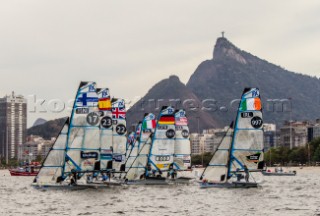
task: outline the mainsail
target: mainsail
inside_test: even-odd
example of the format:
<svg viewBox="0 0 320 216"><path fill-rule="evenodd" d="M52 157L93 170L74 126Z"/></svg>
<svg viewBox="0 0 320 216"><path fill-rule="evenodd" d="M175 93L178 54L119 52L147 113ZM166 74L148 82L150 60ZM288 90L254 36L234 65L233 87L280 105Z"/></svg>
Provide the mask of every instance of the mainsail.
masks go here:
<svg viewBox="0 0 320 216"><path fill-rule="evenodd" d="M65 163L65 154L67 138L67 134L69 125L69 118L67 118L61 131L60 132L53 145L50 149L45 159L39 172L34 181L36 183L40 185L45 184L54 184L56 183L58 178L62 176L64 161Z"/></svg>
<svg viewBox="0 0 320 216"><path fill-rule="evenodd" d="M100 120L101 114L98 108L98 96L94 82L82 82L79 87L71 116L65 154L65 163L63 169L63 179L69 174L73 172L78 172L78 173L100 169L99 165L100 149Z"/></svg>
<svg viewBox="0 0 320 216"><path fill-rule="evenodd" d="M131 167L139 152L139 147L141 132L142 122L139 122L136 128L135 137L132 145L131 150L126 157L125 170L128 171L130 167Z"/></svg>
<svg viewBox="0 0 320 216"><path fill-rule="evenodd" d="M175 135L175 128L174 121L175 123L174 112L174 108L169 106L170 107L166 107L166 106L161 109L157 124L153 138L152 145L149 156L149 162L151 166L152 171L161 173L164 171L168 171L173 162L174 147L175 141L174 139Z"/></svg>
<svg viewBox="0 0 320 216"><path fill-rule="evenodd" d="M237 115L234 129L234 133L231 146L231 151L229 169L228 176L231 176L233 173L244 170L244 165L251 171L263 169L263 131L262 106L260 97L260 93L258 88L245 88L241 98Z"/></svg>
<svg viewBox="0 0 320 216"><path fill-rule="evenodd" d="M126 140L127 140L126 136L127 132L126 123L126 114L125 103L123 99L115 99L115 97L112 101L112 109L113 129L114 127L113 134L113 159L112 166L114 170L118 172L121 170L121 166L125 164L126 158Z"/></svg>
<svg viewBox="0 0 320 216"><path fill-rule="evenodd" d="M141 149L138 154L135 158L132 164L128 170L126 176L124 177L128 180L136 180L143 179L145 176L147 167L148 159L149 154L151 146L151 137L149 137Z"/></svg>
<svg viewBox="0 0 320 216"><path fill-rule="evenodd" d="M113 128L113 122L112 118L110 93L108 88L103 88L101 89L97 89L98 97L99 99L98 104L99 112L102 114L100 118L100 148L101 146L100 153L100 169L104 171L109 170L112 168L112 152L113 138L112 134Z"/></svg>
<svg viewBox="0 0 320 216"><path fill-rule="evenodd" d="M130 168L129 168L125 178L129 180L137 180L141 179L146 176L147 167L149 155L151 147L152 139L152 134L154 131L156 124L155 115L151 113L146 113L144 119L142 123L141 132L141 133L138 150L138 153L133 162Z"/></svg>
<svg viewBox="0 0 320 216"><path fill-rule="evenodd" d="M212 159L211 160L201 176L200 179L209 179L210 181L217 182L222 182L220 183L227 181L227 177L229 164L230 150L232 138L233 130L233 122L230 127L227 131L213 155Z"/></svg>
<svg viewBox="0 0 320 216"><path fill-rule="evenodd" d="M186 170L191 167L191 146L189 136L189 132L188 123L185 110L182 109L175 112L175 129L176 133L175 135L174 156L174 169L179 170Z"/></svg>

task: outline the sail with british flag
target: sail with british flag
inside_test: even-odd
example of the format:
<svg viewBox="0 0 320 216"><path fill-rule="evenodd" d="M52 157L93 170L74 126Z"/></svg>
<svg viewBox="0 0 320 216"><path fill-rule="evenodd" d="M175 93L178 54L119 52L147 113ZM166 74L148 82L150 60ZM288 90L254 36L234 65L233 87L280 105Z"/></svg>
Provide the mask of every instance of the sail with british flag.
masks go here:
<svg viewBox="0 0 320 216"><path fill-rule="evenodd" d="M113 98L112 101L112 109L113 131L113 137L112 142L113 140L113 157L112 168L117 172L121 171L121 166L125 164L126 160L126 144L127 140L126 136L127 132L126 120L126 116L125 101L122 99Z"/></svg>
<svg viewBox="0 0 320 216"><path fill-rule="evenodd" d="M125 128L118 130L120 125L126 126L125 117L121 114L116 119L114 113L125 111L124 100L115 100L112 107L110 94L107 88L98 89L95 82L81 82L77 92L74 104L72 109L71 116L66 122L49 152L38 175L34 181L34 186L57 186L53 184L60 186L73 185L77 184L77 180L83 179L87 179L91 176L96 177L103 177L107 171L112 172L113 152L114 148L116 154L125 154L126 148ZM112 132L114 127L119 137L115 136Z"/></svg>

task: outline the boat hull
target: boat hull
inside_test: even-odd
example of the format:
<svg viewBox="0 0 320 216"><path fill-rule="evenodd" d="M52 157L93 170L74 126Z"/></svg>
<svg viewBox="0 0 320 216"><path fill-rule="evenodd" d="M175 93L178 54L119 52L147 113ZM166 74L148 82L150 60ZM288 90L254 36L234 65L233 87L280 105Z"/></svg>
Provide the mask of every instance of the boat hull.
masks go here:
<svg viewBox="0 0 320 216"><path fill-rule="evenodd" d="M114 184L110 185L112 184L97 183L94 183L90 184L86 184L70 185L64 184L58 185L60 184L52 185L44 185L32 184L32 185L35 189L44 190L79 190L92 189L96 189L111 188L109 187L116 185Z"/></svg>
<svg viewBox="0 0 320 216"><path fill-rule="evenodd" d="M296 176L296 172L284 172L280 173L272 172L263 172L261 173L265 176Z"/></svg>
<svg viewBox="0 0 320 216"><path fill-rule="evenodd" d="M13 170L9 170L11 176L37 176L38 172L31 172L21 171Z"/></svg>
<svg viewBox="0 0 320 216"><path fill-rule="evenodd" d="M177 185L182 184L190 184L190 183L193 179L194 178L179 177L181 178L173 179L167 179L167 182L170 184L179 184Z"/></svg>
<svg viewBox="0 0 320 216"><path fill-rule="evenodd" d="M200 188L204 189L205 188L257 188L259 186L258 183L252 182L232 182L218 183L200 182Z"/></svg>
<svg viewBox="0 0 320 216"><path fill-rule="evenodd" d="M125 181L125 184L130 185L169 185L169 182L166 181L166 178L158 177L148 177L145 179L137 180L133 180Z"/></svg>

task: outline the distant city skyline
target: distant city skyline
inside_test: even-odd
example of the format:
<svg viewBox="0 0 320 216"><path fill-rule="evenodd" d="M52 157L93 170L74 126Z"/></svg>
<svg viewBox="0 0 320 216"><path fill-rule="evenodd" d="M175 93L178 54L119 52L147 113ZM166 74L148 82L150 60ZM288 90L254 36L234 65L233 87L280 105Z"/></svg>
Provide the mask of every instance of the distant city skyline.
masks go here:
<svg viewBox="0 0 320 216"><path fill-rule="evenodd" d="M145 0L138 0L133 2L113 1L97 1L93 2L81 1L55 1L49 2L37 0L28 1L6 1L0 3L0 27L2 31L0 38L0 98L14 91L27 97L34 94L39 99L59 99L66 101L73 99L80 81L96 81L99 87L109 87L113 96L131 99L144 96L155 83L174 74L180 77L185 84L201 62L212 58L213 45L223 30L226 38L240 48L291 71L319 77L320 67L318 59L320 55L319 42L320 2L313 0L306 2L294 0L260 2L249 0L238 2L227 2L206 0L200 1L170 1L152 2ZM28 126L32 125L39 116L48 120L68 115L66 113L28 113Z"/></svg>

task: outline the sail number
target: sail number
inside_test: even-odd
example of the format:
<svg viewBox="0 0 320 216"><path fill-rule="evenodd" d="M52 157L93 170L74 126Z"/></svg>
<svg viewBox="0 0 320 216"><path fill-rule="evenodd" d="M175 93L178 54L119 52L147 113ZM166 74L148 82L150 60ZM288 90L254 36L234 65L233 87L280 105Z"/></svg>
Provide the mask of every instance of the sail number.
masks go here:
<svg viewBox="0 0 320 216"><path fill-rule="evenodd" d="M102 127L108 129L106 128L110 128L112 125L112 118L108 116L104 117L100 120L102 121L100 122Z"/></svg>
<svg viewBox="0 0 320 216"><path fill-rule="evenodd" d="M257 128L259 128L263 125L263 121L260 117L256 116L251 119L251 123L252 127Z"/></svg>
<svg viewBox="0 0 320 216"><path fill-rule="evenodd" d="M158 156L154 159L156 159L156 161L170 161L170 156Z"/></svg>
<svg viewBox="0 0 320 216"><path fill-rule="evenodd" d="M175 131L172 129L170 129L166 131L166 136L170 139L174 137L175 135Z"/></svg>
<svg viewBox="0 0 320 216"><path fill-rule="evenodd" d="M166 125L158 125L157 129L158 128L160 130L167 130L168 126Z"/></svg>
<svg viewBox="0 0 320 216"><path fill-rule="evenodd" d="M242 114L241 112L241 117L244 118L252 118L253 116L253 112L243 112Z"/></svg>
<svg viewBox="0 0 320 216"><path fill-rule="evenodd" d="M97 113L93 112L88 114L86 119L88 124L93 126L97 124L98 124L99 120L99 115Z"/></svg>
<svg viewBox="0 0 320 216"><path fill-rule="evenodd" d="M126 126L122 124L120 124L116 126L116 132L120 135L122 135L126 133Z"/></svg>
<svg viewBox="0 0 320 216"><path fill-rule="evenodd" d="M183 137L186 138L190 137L189 136L189 131L187 130L182 130L182 132L181 132Z"/></svg>

